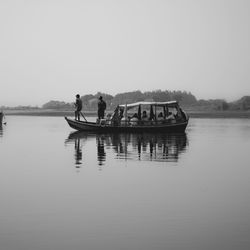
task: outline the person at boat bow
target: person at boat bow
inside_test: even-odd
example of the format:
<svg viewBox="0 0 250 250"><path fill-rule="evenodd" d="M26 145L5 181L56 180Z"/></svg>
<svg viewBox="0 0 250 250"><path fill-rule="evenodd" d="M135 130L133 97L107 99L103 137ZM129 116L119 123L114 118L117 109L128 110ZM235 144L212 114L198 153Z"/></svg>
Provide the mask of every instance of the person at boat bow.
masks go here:
<svg viewBox="0 0 250 250"><path fill-rule="evenodd" d="M76 102L74 104L76 109L75 112L75 120L81 121L80 120L80 115L82 108L82 99L81 101L80 96L78 93L76 96Z"/></svg>
<svg viewBox="0 0 250 250"><path fill-rule="evenodd" d="M101 95L99 98L98 107L98 119L101 120L99 119L104 119L104 115L106 108L106 103L103 99Z"/></svg>

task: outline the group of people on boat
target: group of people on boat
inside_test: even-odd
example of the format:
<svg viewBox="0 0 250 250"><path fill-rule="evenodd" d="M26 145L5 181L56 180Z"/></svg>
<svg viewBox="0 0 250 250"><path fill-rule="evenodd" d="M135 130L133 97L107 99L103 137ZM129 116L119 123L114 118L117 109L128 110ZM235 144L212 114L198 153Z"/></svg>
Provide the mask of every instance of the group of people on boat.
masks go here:
<svg viewBox="0 0 250 250"><path fill-rule="evenodd" d="M117 105L114 111L105 115L106 107L106 103L100 95L98 98L98 102L96 102L97 110L97 116L96 122L91 121L87 121L82 112L83 104L80 95L76 95L75 108L75 121L66 117L65 118L71 128L81 131L97 131L99 130L112 132L119 131L140 131L144 130L151 131L158 131L181 132L185 131L189 118L179 105L178 101L173 100L169 101L141 101L133 103ZM86 121L80 121L80 114L84 119Z"/></svg>
<svg viewBox="0 0 250 250"><path fill-rule="evenodd" d="M137 107L138 111L134 113L128 113L127 111L131 106L127 108L127 105L118 105L113 114L107 114L105 117L106 103L101 95L98 99L97 107L98 109L97 114L98 116L97 123L101 125L128 126L146 125L174 123L178 120L187 118L180 107L177 108L176 102L171 103L164 102L166 103L146 103L146 107L144 102L132 104L132 108ZM82 101L79 94L77 94L75 104L76 109L75 112L75 120L80 121L80 114L85 118L81 111L82 109ZM161 113L156 111L156 107L161 108ZM141 111L141 105L145 110ZM146 108L148 105L148 111ZM153 107L155 109L153 112Z"/></svg>
<svg viewBox="0 0 250 250"><path fill-rule="evenodd" d="M80 116L81 114L84 118L84 116L81 111L82 111L82 101L79 94L76 95L76 100L74 104L76 109L75 112L75 120L81 121L80 120ZM104 101L102 96L101 96L97 99L99 100L98 103L98 117L99 121L102 119L104 119L106 107L106 102Z"/></svg>
<svg viewBox="0 0 250 250"><path fill-rule="evenodd" d="M158 114L156 120L154 115L152 118L152 115L150 116L147 115L147 111L145 109L142 113L141 117L139 117L138 113L134 113L131 117L129 116L128 115L127 119L123 116L122 115L121 121L122 123L126 123L132 126L143 125L147 125L152 123L152 121L156 121L158 124L167 122L168 121L174 121L176 118L174 114L170 112L169 112L168 116L164 117L163 112L161 112Z"/></svg>

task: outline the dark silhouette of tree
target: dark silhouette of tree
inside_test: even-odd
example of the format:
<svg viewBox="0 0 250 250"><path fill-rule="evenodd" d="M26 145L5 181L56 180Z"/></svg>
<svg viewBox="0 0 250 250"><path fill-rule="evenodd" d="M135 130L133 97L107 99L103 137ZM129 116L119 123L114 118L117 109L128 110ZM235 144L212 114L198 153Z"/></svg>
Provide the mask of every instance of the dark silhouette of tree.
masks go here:
<svg viewBox="0 0 250 250"><path fill-rule="evenodd" d="M102 96L105 101L107 105L107 110L114 110L115 107L120 104L130 103L142 101L155 101L159 102L175 100L179 102L181 106L195 110L246 110L250 109L250 96L245 96L238 100L234 102L229 103L222 99L197 100L195 96L192 93L184 91L171 91L167 90L163 91L161 90L147 91L143 93L139 90L131 91L132 92L119 93L114 96L104 93L99 92L95 94L88 94L81 96L83 103L83 110L96 111L97 109L98 97ZM72 110L74 107L73 103L66 103L62 101L50 101L42 106L43 109L51 109L68 110Z"/></svg>
<svg viewBox="0 0 250 250"><path fill-rule="evenodd" d="M49 101L49 102L44 104L42 107L44 109L56 109L71 110L73 108L73 104L62 102L64 101Z"/></svg>

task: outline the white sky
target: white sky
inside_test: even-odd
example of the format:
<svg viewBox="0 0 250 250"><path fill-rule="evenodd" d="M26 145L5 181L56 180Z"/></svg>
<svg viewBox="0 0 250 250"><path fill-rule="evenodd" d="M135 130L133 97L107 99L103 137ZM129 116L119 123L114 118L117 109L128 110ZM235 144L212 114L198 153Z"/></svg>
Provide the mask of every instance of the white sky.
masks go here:
<svg viewBox="0 0 250 250"><path fill-rule="evenodd" d="M113 0L0 0L0 105L41 105L50 100L74 101L76 92L81 95L95 93L99 91L111 94L137 90L148 91L159 89L164 90L182 90L191 91L198 99L223 98L229 101L235 100L244 95L250 95L250 0L242 0L126 0L122 1Z"/></svg>

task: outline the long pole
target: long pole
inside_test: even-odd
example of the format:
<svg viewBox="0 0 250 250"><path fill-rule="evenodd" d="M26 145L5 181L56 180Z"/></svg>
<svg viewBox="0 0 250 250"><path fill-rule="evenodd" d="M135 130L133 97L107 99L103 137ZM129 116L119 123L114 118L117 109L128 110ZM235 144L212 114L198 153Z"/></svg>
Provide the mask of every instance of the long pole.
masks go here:
<svg viewBox="0 0 250 250"><path fill-rule="evenodd" d="M86 122L87 122L87 120L82 112L80 110L80 113Z"/></svg>

